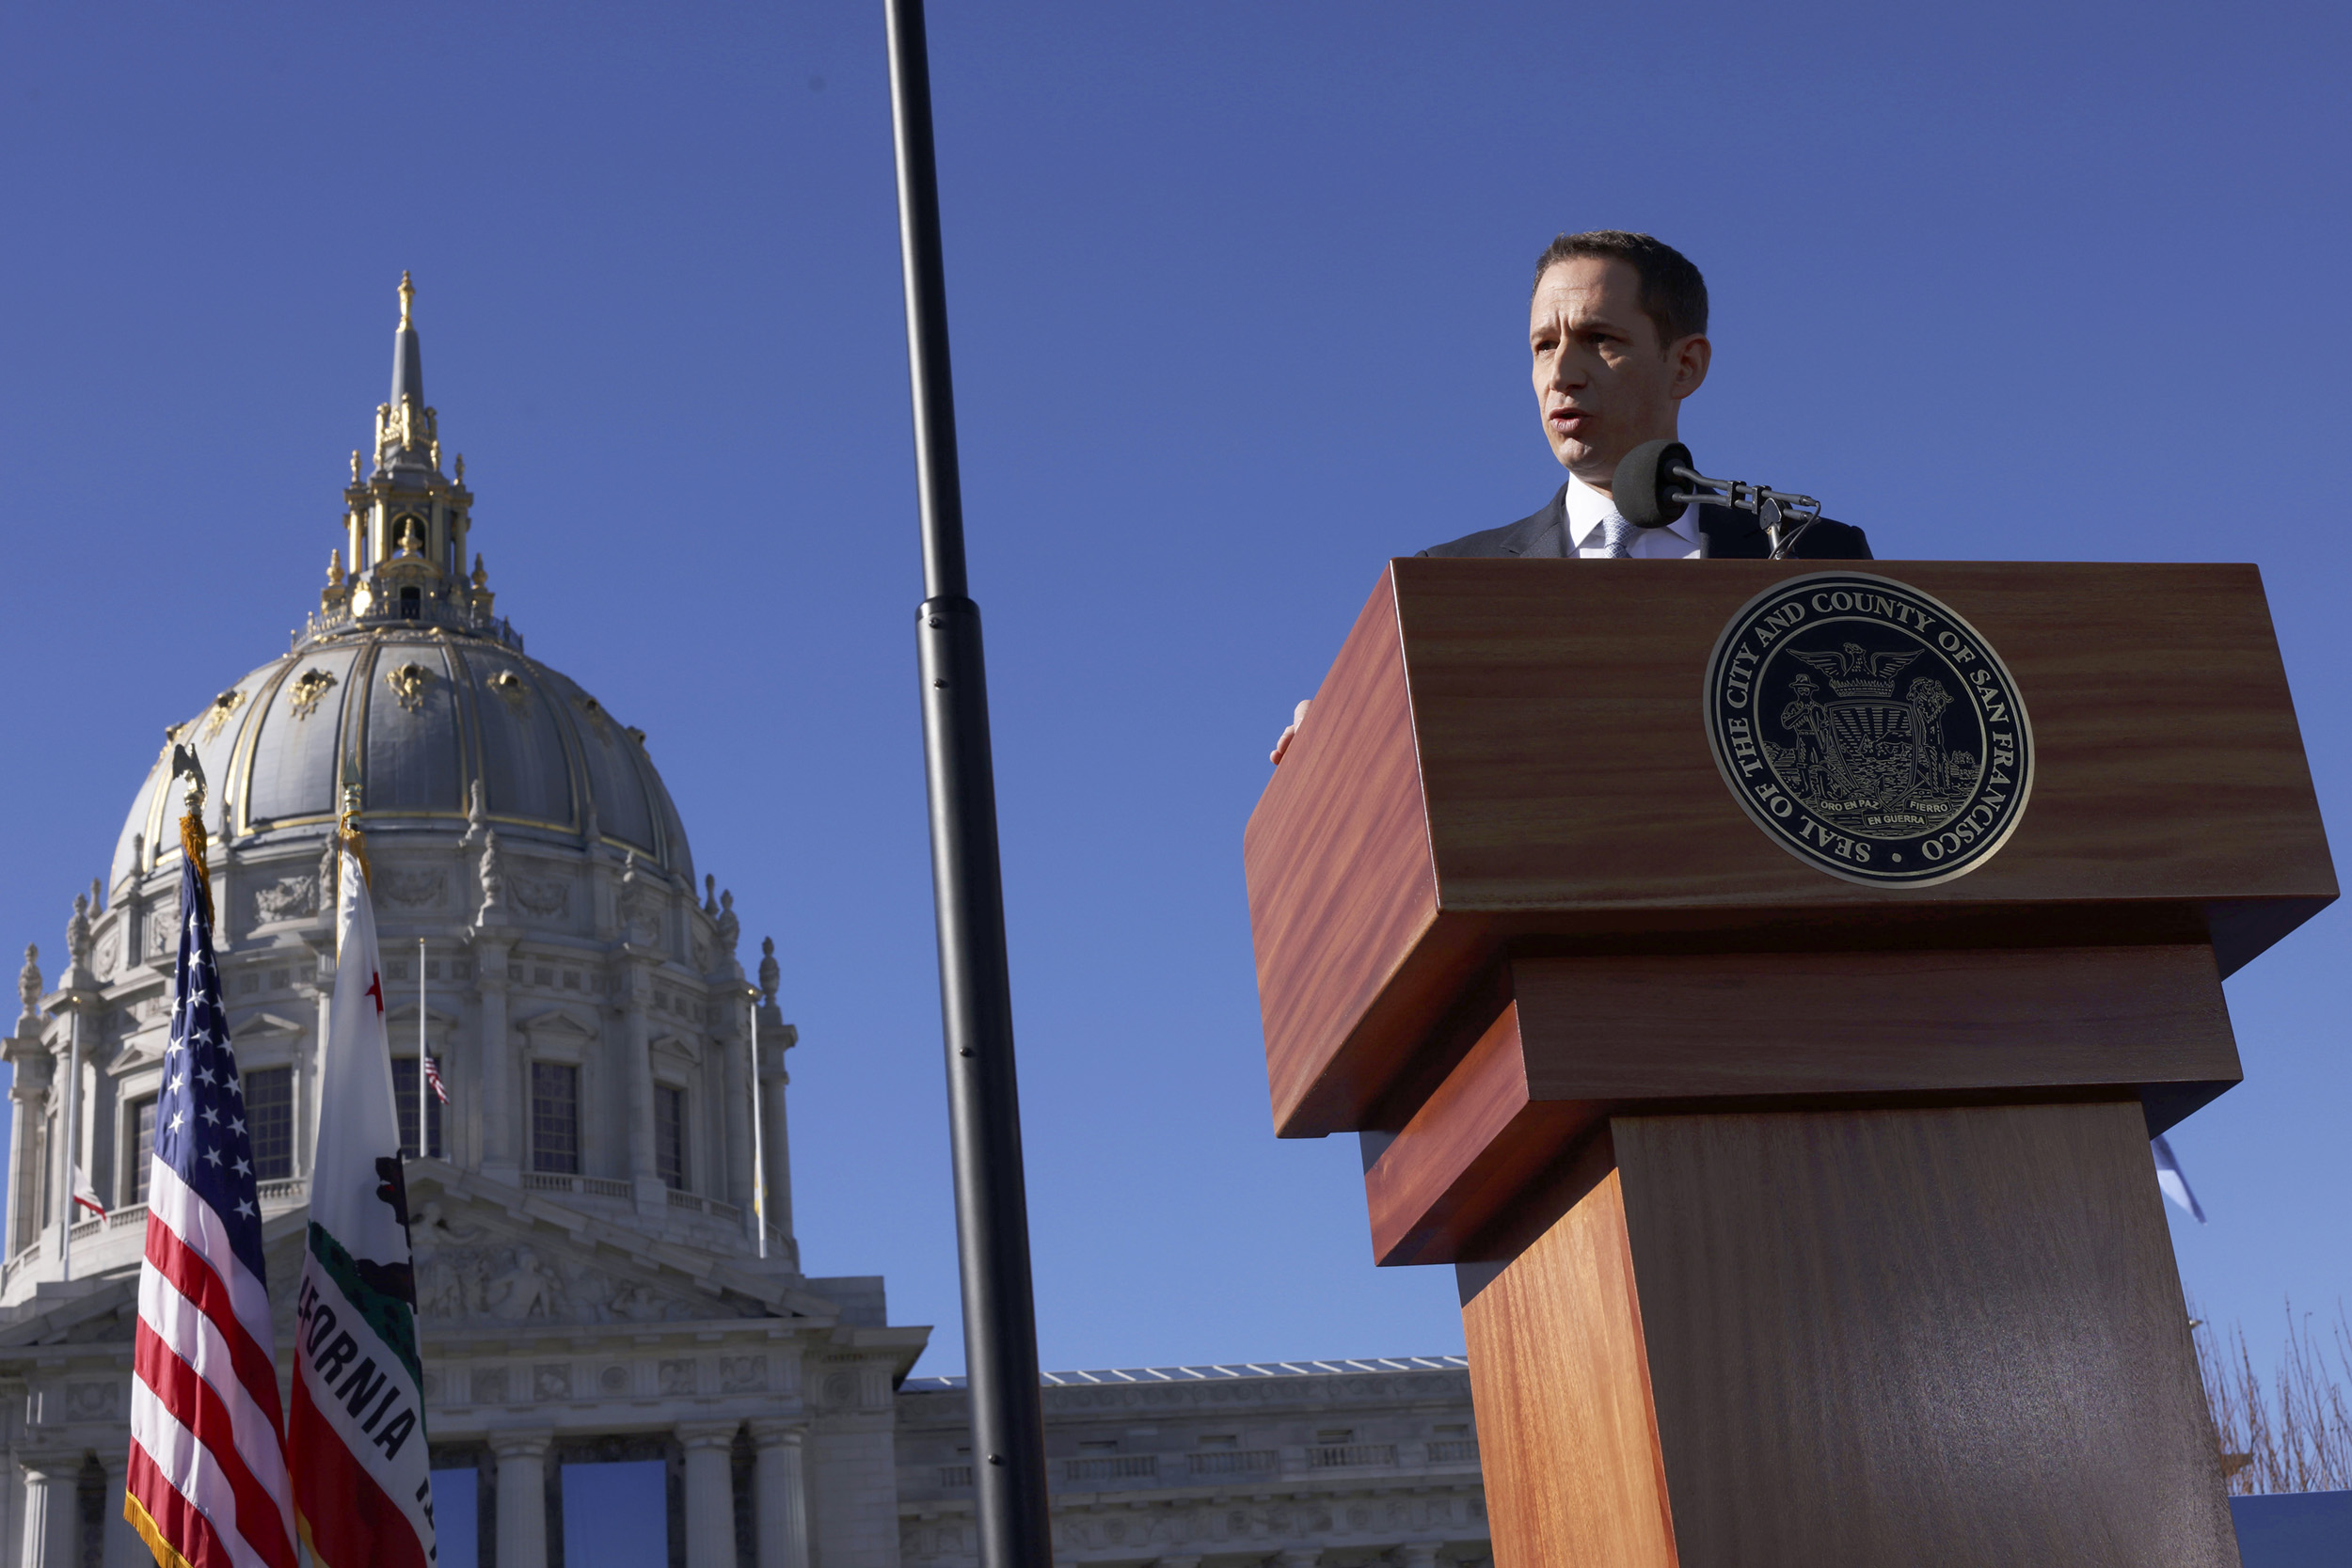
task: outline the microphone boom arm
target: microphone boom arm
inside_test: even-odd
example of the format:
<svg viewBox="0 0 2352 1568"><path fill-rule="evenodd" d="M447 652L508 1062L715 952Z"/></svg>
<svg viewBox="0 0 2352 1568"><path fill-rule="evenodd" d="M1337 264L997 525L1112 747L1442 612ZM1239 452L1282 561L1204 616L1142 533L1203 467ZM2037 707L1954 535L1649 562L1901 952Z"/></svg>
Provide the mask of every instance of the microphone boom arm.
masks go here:
<svg viewBox="0 0 2352 1568"><path fill-rule="evenodd" d="M1661 526L1689 504L1702 503L1743 511L1756 516L1771 543L1770 559L1784 559L1805 530L1820 517L1820 503L1814 498L1740 481L1711 478L1696 471L1687 446L1661 439L1642 444L1622 457L1614 472L1612 494L1622 516L1645 529Z"/></svg>
<svg viewBox="0 0 2352 1568"><path fill-rule="evenodd" d="M1692 487L1667 493L1672 500L1680 504L1706 503L1736 509L1756 515L1772 545L1771 560L1785 559L1785 550L1792 546L1803 531L1820 516L1820 502L1815 498L1739 481L1708 478L1683 465L1674 465L1669 476ZM1784 523L1793 521L1797 526L1784 536Z"/></svg>

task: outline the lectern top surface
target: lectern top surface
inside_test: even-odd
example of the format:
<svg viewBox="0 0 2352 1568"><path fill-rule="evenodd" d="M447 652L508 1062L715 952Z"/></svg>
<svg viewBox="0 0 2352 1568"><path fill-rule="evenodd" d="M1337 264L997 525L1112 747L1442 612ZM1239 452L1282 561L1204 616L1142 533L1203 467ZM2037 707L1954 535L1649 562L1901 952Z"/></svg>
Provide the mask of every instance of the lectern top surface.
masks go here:
<svg viewBox="0 0 2352 1568"><path fill-rule="evenodd" d="M1876 562L1826 575L1816 562L1413 560L1391 562L1249 822L1245 853L1270 1060L1281 1062L1278 1121L1368 1022L1420 1029L1507 942L1549 942L1571 951L1974 946L2210 941L2226 974L2335 897L2335 879L2258 570L2249 565ZM1810 863L1756 819L1716 759L1726 736L1708 665L1745 606L1793 580L1831 577L1882 580L1909 610L1823 632L1842 612L1801 596L1787 657L1772 658L1756 758L1819 826L1885 854L1918 851L1870 834L1889 810L1998 816L1995 850L1927 885L1874 884ZM1994 776L2024 780L2023 714L2030 714L2030 789L1988 790ZM1987 671L2008 706L1987 702Z"/></svg>

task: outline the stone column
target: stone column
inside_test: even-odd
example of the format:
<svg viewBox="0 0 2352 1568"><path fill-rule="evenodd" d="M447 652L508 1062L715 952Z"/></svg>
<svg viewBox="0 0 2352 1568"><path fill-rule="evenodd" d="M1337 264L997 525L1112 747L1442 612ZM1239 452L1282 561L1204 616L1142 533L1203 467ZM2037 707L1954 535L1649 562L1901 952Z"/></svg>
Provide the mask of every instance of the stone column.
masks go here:
<svg viewBox="0 0 2352 1568"><path fill-rule="evenodd" d="M98 1451L105 1476L104 1492L101 1500L103 1543L102 1568L150 1568L153 1560L151 1553L123 1514L123 1499L126 1489L128 1456L126 1446L119 1444Z"/></svg>
<svg viewBox="0 0 2352 1568"><path fill-rule="evenodd" d="M59 1225L62 1243L70 1256L70 1238L62 1234L75 1220L72 1177L73 1158L79 1150L75 1132L80 1115L82 1068L81 1052L82 1038L81 1009L71 1003L56 1009L66 1022L66 1038L58 1056L59 1064L56 1147L52 1151L52 1206L47 1220Z"/></svg>
<svg viewBox="0 0 2352 1568"><path fill-rule="evenodd" d="M797 1028L769 1015L777 1012L771 1004L762 1007L758 1029L767 1217L783 1237L787 1256L798 1259L793 1235L787 1090L789 1081L784 1055L797 1041Z"/></svg>
<svg viewBox="0 0 2352 1568"><path fill-rule="evenodd" d="M749 1034L750 1006L739 997L729 996L723 1003L727 1023L724 1033L716 1035L712 1044L722 1053L727 1149L725 1200L746 1210L747 1226L753 1203L754 1167L751 1085L753 1065L749 1058L755 1048ZM720 988L723 997L728 989L741 989L738 986Z"/></svg>
<svg viewBox="0 0 2352 1568"><path fill-rule="evenodd" d="M519 1186L520 1119L516 1112L516 1070L508 1024L507 942L478 936L473 947L481 1022L480 1063L481 1170L486 1178Z"/></svg>
<svg viewBox="0 0 2352 1568"><path fill-rule="evenodd" d="M498 1568L547 1568L548 1549L546 1517L546 1456L553 1436L550 1429L501 1432L491 1433L491 1446L497 1460L496 1548Z"/></svg>
<svg viewBox="0 0 2352 1568"><path fill-rule="evenodd" d="M8 1179L8 1219L7 1256L12 1258L39 1239L45 1222L39 1210L42 1115L48 1096L54 1060L36 1037L21 1031L4 1054L15 1070L9 1091L11 1136Z"/></svg>
<svg viewBox="0 0 2352 1568"><path fill-rule="evenodd" d="M684 1506L685 1510L686 1568L736 1568L737 1550L732 1477L732 1449L739 1421L681 1423L675 1431L685 1450Z"/></svg>
<svg viewBox="0 0 2352 1568"><path fill-rule="evenodd" d="M75 1568L79 1559L80 1522L76 1489L84 1457L79 1451L21 1453L19 1460L25 1481L22 1543L19 1562L22 1568Z"/></svg>
<svg viewBox="0 0 2352 1568"><path fill-rule="evenodd" d="M755 1493L756 1568L806 1568L809 1560L803 1456L805 1429L801 1425L776 1420L754 1420L750 1429L755 1450Z"/></svg>
<svg viewBox="0 0 2352 1568"><path fill-rule="evenodd" d="M632 958L628 968L628 989L623 1010L626 1050L624 1069L627 1075L628 1150L634 1200L641 1210L667 1213L667 1190L658 1172L654 1140L653 1095L648 1009L652 986L652 962Z"/></svg>

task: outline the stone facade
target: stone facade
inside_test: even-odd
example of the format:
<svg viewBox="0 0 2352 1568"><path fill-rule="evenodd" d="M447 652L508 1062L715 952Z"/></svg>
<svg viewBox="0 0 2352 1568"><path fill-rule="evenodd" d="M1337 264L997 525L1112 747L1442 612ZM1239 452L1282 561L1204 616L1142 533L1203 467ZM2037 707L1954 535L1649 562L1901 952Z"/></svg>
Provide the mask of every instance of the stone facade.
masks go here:
<svg viewBox="0 0 2352 1568"><path fill-rule="evenodd" d="M480 1560L501 1568L552 1568L551 1500L566 1462L658 1459L668 1466L672 1562L682 1568L896 1568L971 1560L961 1391L942 1379L907 1380L930 1331L889 1324L880 1278L804 1276L792 1230L786 1057L799 1037L781 1011L773 944L747 977L733 895L696 877L684 829L637 730L524 650L475 557L462 457L445 477L405 277L391 400L376 410L373 467L357 454L321 602L286 654L249 673L169 733L197 751L212 786L205 816L222 983L254 1138L282 1375L288 1382L334 940L331 832L345 809L367 833L396 1082L403 1083L420 1321L435 1466L476 1471ZM0 1568L129 1568L149 1559L120 1516L149 1125L170 1014L183 801L167 746L134 801L106 876L75 899L55 986L29 947L20 977L21 1015L0 1052L13 1069L0 1323ZM1089 1563L1478 1564L1486 1541L1466 1376L1457 1360L1057 1375L1047 1391L1059 1560ZM420 1035L451 1096L418 1117ZM76 1212L77 1167L107 1216Z"/></svg>
<svg viewBox="0 0 2352 1568"><path fill-rule="evenodd" d="M1466 1361L1459 1356L1049 1374L1044 1393L1055 1558L1059 1564L1157 1564L1161 1568L1433 1568L1439 1562L1475 1568L1491 1560ZM908 1568L977 1568L968 1405L960 1378L909 1378L898 1395L898 1554Z"/></svg>

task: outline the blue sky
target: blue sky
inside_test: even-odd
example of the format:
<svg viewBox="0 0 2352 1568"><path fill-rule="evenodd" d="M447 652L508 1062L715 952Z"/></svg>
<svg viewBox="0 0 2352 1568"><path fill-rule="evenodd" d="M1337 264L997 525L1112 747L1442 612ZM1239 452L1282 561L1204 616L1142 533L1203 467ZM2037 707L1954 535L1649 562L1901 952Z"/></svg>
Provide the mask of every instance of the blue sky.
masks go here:
<svg viewBox="0 0 2352 1568"><path fill-rule="evenodd" d="M2254 560L2263 565L2326 811L2345 821L2352 735L2334 669L2346 601L2344 470L2346 20L2340 7L1152 7L940 5L931 33L975 594L987 612L1044 1362L1061 1367L1458 1351L1448 1271L1371 1269L1353 1144L1270 1137L1238 849L1273 731L1316 682L1387 556L1526 514L1558 483L1524 379L1526 269L1556 230L1645 228L1687 250L1712 284L1717 361L1684 426L1707 467L1817 493L1891 559ZM14 8L0 24L0 470L12 762L0 775L10 842L0 936L58 954L71 895L101 870L161 730L281 648L322 580L347 460L385 391L399 271L414 271L431 399L479 497L475 538L529 646L647 732L698 853L784 961L799 1229L812 1273L885 1273L897 1319L939 1325L924 1371L961 1370L910 615L919 596L880 7L420 5L387 12L303 6ZM2272 1342L2282 1300L2329 1309L2347 1290L2345 917L2331 910L2229 985L2249 1081L2174 1134L2213 1224L2174 1227L2185 1282L2207 1313Z"/></svg>

